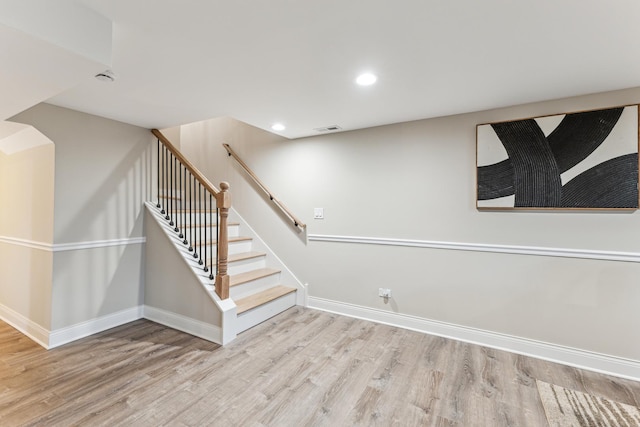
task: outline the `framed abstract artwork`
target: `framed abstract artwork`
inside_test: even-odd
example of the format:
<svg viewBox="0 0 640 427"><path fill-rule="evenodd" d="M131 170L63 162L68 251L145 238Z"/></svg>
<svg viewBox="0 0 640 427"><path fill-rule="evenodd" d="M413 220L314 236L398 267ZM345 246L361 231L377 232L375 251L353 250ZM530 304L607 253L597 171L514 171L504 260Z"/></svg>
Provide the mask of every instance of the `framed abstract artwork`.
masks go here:
<svg viewBox="0 0 640 427"><path fill-rule="evenodd" d="M512 121L477 125L477 209L594 209L638 209L639 202L638 181L638 148L639 134L638 105L633 105L599 110L555 115Z"/></svg>

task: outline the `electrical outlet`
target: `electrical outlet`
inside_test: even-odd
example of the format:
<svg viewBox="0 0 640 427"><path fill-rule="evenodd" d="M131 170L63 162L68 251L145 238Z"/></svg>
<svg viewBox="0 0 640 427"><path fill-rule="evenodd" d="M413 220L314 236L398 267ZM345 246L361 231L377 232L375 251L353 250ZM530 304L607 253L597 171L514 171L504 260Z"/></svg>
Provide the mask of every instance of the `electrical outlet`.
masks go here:
<svg viewBox="0 0 640 427"><path fill-rule="evenodd" d="M379 288L379 297L386 298L390 298L391 296L391 290L387 288Z"/></svg>

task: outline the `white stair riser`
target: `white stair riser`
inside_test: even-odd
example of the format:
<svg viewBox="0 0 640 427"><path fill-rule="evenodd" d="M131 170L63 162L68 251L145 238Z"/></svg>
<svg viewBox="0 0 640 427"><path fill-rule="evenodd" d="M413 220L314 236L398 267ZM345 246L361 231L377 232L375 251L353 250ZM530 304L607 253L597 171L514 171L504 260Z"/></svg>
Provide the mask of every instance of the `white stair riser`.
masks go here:
<svg viewBox="0 0 640 427"><path fill-rule="evenodd" d="M244 241L229 242L229 254L235 254L240 253L247 252L251 251L252 244L251 240L242 240ZM162 223L163 228L168 229L170 237L172 240L179 248L182 253L189 253L188 246L183 244L183 239L179 238L178 234L173 231L173 227L169 226L168 223ZM216 252L216 247L207 246L207 257L211 258L209 251L213 250L214 257ZM228 236L231 237L238 237L236 236ZM187 239L189 236L187 233Z"/></svg>
<svg viewBox="0 0 640 427"><path fill-rule="evenodd" d="M266 261L264 257L260 257L241 261L232 262L228 263L228 275L232 276L234 275L243 273L266 267ZM213 268L213 273L215 276L216 270L215 265Z"/></svg>
<svg viewBox="0 0 640 427"><path fill-rule="evenodd" d="M202 230L203 239L206 231L207 240L210 240L213 235L213 239L217 239L217 227L213 227L209 226L205 227L190 227L189 224L179 224L179 227L182 231L182 233L186 233L188 234L191 229L191 232L199 236L200 230ZM239 225L232 225L227 228L229 238L239 236Z"/></svg>
<svg viewBox="0 0 640 427"><path fill-rule="evenodd" d="M250 240L244 240L242 241L234 242L230 242L229 244L229 248L228 253L231 254L235 254L247 252L250 252L252 248L252 241Z"/></svg>
<svg viewBox="0 0 640 427"><path fill-rule="evenodd" d="M159 193L160 195L169 194L171 191L171 187L167 188L160 188ZM181 191L176 188L174 188L173 191L174 196L180 197L182 193L181 192ZM154 199L153 202L155 202L158 200Z"/></svg>
<svg viewBox="0 0 640 427"><path fill-rule="evenodd" d="M229 245L229 254L233 254L242 253L250 251L252 245L250 240L246 241L230 242ZM177 238L173 239L176 243L181 254L188 257L189 260L193 259L193 251L188 251L188 246L181 243L181 239ZM211 264L211 260L215 260L216 254L216 247L207 246L206 251L206 256L209 261L208 263ZM205 250L203 246L203 252L202 257ZM196 248L197 251L201 248Z"/></svg>
<svg viewBox="0 0 640 427"><path fill-rule="evenodd" d="M172 195L170 192L165 193L161 193L160 199L160 203L163 208L178 211L207 211L213 210L215 216L216 204L215 198L211 204L209 200L200 204L195 198L190 206L190 200L188 194L184 198L179 191L174 191ZM159 202L157 197L152 202L155 206Z"/></svg>
<svg viewBox="0 0 640 427"><path fill-rule="evenodd" d="M232 262L228 264L228 275L234 275L247 272L253 270L260 269L266 267L266 257L262 256L261 257L251 258L249 259Z"/></svg>
<svg viewBox="0 0 640 427"><path fill-rule="evenodd" d="M250 240L243 240L241 241L233 242L229 242L229 254L235 254L247 252L251 251L252 244ZM211 259L216 257L216 247L207 246L207 258ZM188 246L184 245L180 242L180 248L181 252L185 253L189 253ZM211 253L210 251L214 251Z"/></svg>
<svg viewBox="0 0 640 427"><path fill-rule="evenodd" d="M238 315L238 320L236 333L239 333L248 329L296 305L296 292L292 292L272 301Z"/></svg>
<svg viewBox="0 0 640 427"><path fill-rule="evenodd" d="M205 191L201 191L199 199L196 191L195 193L192 189L188 188L183 192L180 185L177 184L173 187L163 188L162 187L158 193L160 196L161 202L165 201L165 197L171 197L183 201L184 209L188 209L191 199L194 204L190 207L193 209L200 209L199 205L206 206L206 210L215 209L216 205L216 201L215 197L209 198L205 195ZM158 197L152 199L152 203L156 204Z"/></svg>
<svg viewBox="0 0 640 427"><path fill-rule="evenodd" d="M230 287L230 298L235 299L240 298L246 295L260 291L279 284L280 282L280 273L267 276L238 285Z"/></svg>
<svg viewBox="0 0 640 427"><path fill-rule="evenodd" d="M266 261L265 257L258 257L245 260L232 262L228 263L228 274L230 276L247 272L266 267ZM189 259L191 265L195 268L202 267L198 262L198 259L193 258ZM209 261L208 265L213 265L211 258L207 255ZM215 264L212 269L214 276L216 273L216 269Z"/></svg>
<svg viewBox="0 0 640 427"><path fill-rule="evenodd" d="M192 212L190 216L188 211L185 218L182 212L179 212L181 218L185 219L185 222L190 223L204 223L206 218L207 224L211 224L213 219L214 225L217 221L216 218L216 214L215 212L211 214L202 212Z"/></svg>
<svg viewBox="0 0 640 427"><path fill-rule="evenodd" d="M176 224L182 233L189 233L189 226L192 222L183 222L184 218L179 218L176 223L176 218L173 218L174 225L170 225L171 217L170 220L163 219L166 225L172 229L175 229ZM227 228L228 236L238 236L239 234L240 228L238 224L230 224ZM217 226L212 226L208 223L206 228L207 230L207 236L217 236ZM203 230L203 237L205 228L201 227L193 227L193 232L199 232L200 228L204 229ZM197 220L194 224L201 224Z"/></svg>
<svg viewBox="0 0 640 427"><path fill-rule="evenodd" d="M159 194L160 196L160 204L163 206L167 206L173 200L175 204L175 202L182 199L182 195L181 192L174 190L172 194L170 189L169 191L161 190ZM153 204L157 205L158 201L158 197L153 199Z"/></svg>
<svg viewBox="0 0 640 427"><path fill-rule="evenodd" d="M266 263L265 257L259 257L236 262L232 262L228 264L228 274L232 276L233 275L247 272L262 268L264 268ZM204 266L198 263L199 258L193 258L193 252L181 251L181 252L186 258L188 263L192 268L196 269L199 276L205 277L212 273L215 277L216 271L215 266L209 268L209 271L205 272L204 270ZM211 265L211 258L207 255L209 261L209 265ZM271 284L265 286L265 288L272 286ZM255 285L260 287L260 282ZM241 287L245 284L237 286Z"/></svg>

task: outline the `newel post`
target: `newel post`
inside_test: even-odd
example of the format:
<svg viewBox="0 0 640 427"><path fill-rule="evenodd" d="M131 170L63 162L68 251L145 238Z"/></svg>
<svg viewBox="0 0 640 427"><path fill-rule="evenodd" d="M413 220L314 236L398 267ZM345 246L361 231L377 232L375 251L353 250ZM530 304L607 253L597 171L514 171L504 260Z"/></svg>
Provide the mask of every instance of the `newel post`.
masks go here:
<svg viewBox="0 0 640 427"><path fill-rule="evenodd" d="M217 294L221 299L225 299L229 298L229 277L227 273L228 263L228 226L227 226L229 210L231 206L231 200L229 192L228 194L229 185L226 181L219 184L221 190L216 197L216 206L219 211L218 233L219 233L217 248L218 260L217 271L215 282L215 290Z"/></svg>

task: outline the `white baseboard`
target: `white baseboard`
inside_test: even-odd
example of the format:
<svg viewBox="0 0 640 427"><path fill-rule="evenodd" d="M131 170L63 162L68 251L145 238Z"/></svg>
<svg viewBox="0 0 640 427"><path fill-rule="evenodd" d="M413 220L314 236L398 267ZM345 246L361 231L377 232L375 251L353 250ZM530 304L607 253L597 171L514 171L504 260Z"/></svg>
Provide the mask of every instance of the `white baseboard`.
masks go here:
<svg viewBox="0 0 640 427"><path fill-rule="evenodd" d="M48 348L51 349L82 338L137 320L143 317L143 310L141 306L137 306L132 308L113 313L63 328L49 332L49 343Z"/></svg>
<svg viewBox="0 0 640 427"><path fill-rule="evenodd" d="M0 319L7 323L43 347L48 349L49 335L49 331L43 327L19 313L18 313L10 308L0 304Z"/></svg>
<svg viewBox="0 0 640 427"><path fill-rule="evenodd" d="M222 331L220 327L213 325L194 319L153 307L144 305L144 318L177 330L190 334L215 343L222 344Z"/></svg>
<svg viewBox="0 0 640 427"><path fill-rule="evenodd" d="M467 327L396 313L309 296L308 301L308 307L333 313L389 325L497 349L558 363L605 374L640 381L640 361L626 359L568 347Z"/></svg>
<svg viewBox="0 0 640 427"><path fill-rule="evenodd" d="M26 317L5 306L0 303L0 319L4 321L46 349L52 349L71 342L139 319L144 318L177 330L217 343L222 343L222 331L220 327L212 325L171 312L148 306L139 306L124 310L53 331L49 331Z"/></svg>

